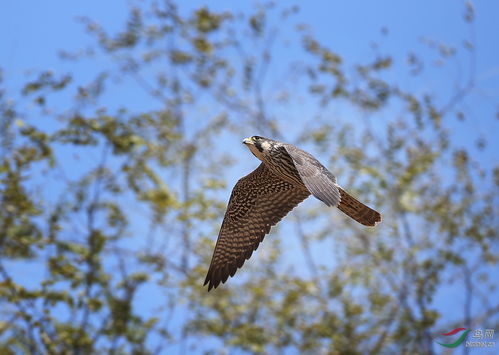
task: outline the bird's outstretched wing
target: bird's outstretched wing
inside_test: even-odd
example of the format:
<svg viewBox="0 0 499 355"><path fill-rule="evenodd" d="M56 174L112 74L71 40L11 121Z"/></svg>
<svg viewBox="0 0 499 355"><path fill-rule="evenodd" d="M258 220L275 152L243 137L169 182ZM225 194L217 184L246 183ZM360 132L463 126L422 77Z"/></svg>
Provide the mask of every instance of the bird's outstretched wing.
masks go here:
<svg viewBox="0 0 499 355"><path fill-rule="evenodd" d="M249 258L273 225L279 222L282 218L302 201L311 194L305 189L295 186L281 179L275 175L262 163L258 168L248 175L240 179L233 189L219 234L209 269L204 284L209 283L208 291L226 281L229 276L233 276L238 268L242 267L245 260Z"/></svg>
<svg viewBox="0 0 499 355"><path fill-rule="evenodd" d="M337 206L341 211L361 224L368 226L375 226L382 221L381 214L362 203L349 194L336 183L336 177L330 172L316 159L310 154L292 145L286 144L284 146L286 150L291 157L296 168L303 182L309 191L317 198L329 206Z"/></svg>
<svg viewBox="0 0 499 355"><path fill-rule="evenodd" d="M285 144L284 147L292 159L295 166L306 188L317 198L322 201L328 206L336 207L340 203L341 197L336 182L336 177L330 172L316 159L310 154L290 144Z"/></svg>

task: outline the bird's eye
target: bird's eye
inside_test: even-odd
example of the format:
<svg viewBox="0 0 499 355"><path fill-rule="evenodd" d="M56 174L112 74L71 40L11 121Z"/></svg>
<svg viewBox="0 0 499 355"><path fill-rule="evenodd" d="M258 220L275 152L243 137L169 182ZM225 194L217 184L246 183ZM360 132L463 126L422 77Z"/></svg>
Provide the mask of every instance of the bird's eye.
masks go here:
<svg viewBox="0 0 499 355"><path fill-rule="evenodd" d="M262 139L262 137L258 136L253 136L253 138L257 140Z"/></svg>

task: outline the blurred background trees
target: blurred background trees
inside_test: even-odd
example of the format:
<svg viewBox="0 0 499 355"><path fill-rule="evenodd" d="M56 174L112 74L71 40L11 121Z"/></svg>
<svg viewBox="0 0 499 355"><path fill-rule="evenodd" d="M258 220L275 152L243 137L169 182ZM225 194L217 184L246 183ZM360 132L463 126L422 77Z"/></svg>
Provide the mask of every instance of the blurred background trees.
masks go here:
<svg viewBox="0 0 499 355"><path fill-rule="evenodd" d="M29 74L20 93L1 85L0 222L0 353L138 353L291 353L408 354L441 352L433 338L455 327L499 329L498 277L499 171L496 142L490 142L478 127L497 133L497 118L474 106L482 103L476 63L475 12L471 3L463 6L462 26L470 34L451 44L424 38L425 53L389 53L382 45L391 32L383 27L372 44L372 55L361 62L350 62L314 35L313 24L301 23L299 7L260 3L245 11L215 10L205 6L181 10L174 1L135 2L121 30L111 31L88 17L80 20L95 43L91 48L61 52L61 60L71 63L90 62L95 73L49 70ZM242 138L255 134L271 137L299 145L320 158L346 188L384 214L383 224L374 229L363 228L314 200L306 201L277 227L236 277L209 294L202 286L228 197L235 182L259 163L239 144ZM497 108L497 92L484 103ZM459 67L455 76L446 69ZM432 78L438 86L424 85Z"/></svg>

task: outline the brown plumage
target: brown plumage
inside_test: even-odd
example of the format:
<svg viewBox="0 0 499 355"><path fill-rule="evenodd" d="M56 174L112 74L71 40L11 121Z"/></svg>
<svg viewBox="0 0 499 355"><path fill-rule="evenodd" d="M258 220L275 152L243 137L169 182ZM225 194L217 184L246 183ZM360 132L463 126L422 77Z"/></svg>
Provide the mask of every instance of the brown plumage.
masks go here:
<svg viewBox="0 0 499 355"><path fill-rule="evenodd" d="M381 214L378 212L365 205L350 195L344 190L338 186L341 198L339 205L337 207L344 213L353 219L362 224L366 226L374 226L381 222Z"/></svg>
<svg viewBox="0 0 499 355"><path fill-rule="evenodd" d="M281 220L284 216L302 201L311 194L305 189L300 188L280 179L270 172L263 162L259 167L251 173L238 181L232 192L216 245L215 250L206 279L205 284L209 282L208 290L218 286L220 282L225 282L229 275L233 276L238 268L242 266L245 260L249 259L271 227Z"/></svg>
<svg viewBox="0 0 499 355"><path fill-rule="evenodd" d="M343 212L361 224L368 226L374 226L381 221L381 215L376 211L361 203L342 189L336 182L335 176L310 154L292 145L260 137L254 136L243 141L262 163L251 173L239 180L233 189L219 234L208 272L204 284L208 284L208 290L215 288L235 273L252 254L272 226L279 222L285 215L311 194L329 206L336 206Z"/></svg>

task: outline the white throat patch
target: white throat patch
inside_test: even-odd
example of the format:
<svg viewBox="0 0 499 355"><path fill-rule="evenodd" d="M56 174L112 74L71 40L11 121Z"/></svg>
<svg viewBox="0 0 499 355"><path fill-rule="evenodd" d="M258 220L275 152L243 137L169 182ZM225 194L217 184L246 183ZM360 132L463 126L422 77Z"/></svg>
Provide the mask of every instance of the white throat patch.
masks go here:
<svg viewBox="0 0 499 355"><path fill-rule="evenodd" d="M256 146L252 144L249 144L247 145L250 150L258 159L262 161L264 160L263 155L256 147Z"/></svg>

